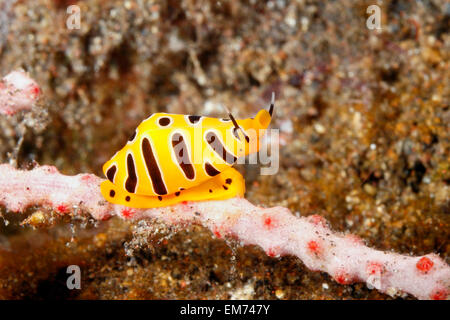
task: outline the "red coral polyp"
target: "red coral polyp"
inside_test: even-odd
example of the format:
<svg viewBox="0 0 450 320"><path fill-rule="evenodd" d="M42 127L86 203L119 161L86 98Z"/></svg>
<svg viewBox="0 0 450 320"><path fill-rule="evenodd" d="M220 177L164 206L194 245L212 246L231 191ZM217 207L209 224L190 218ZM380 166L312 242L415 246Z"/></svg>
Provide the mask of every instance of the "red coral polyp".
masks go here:
<svg viewBox="0 0 450 320"><path fill-rule="evenodd" d="M448 295L448 291L444 288L438 288L434 290L433 290L430 296L431 299L434 300L446 300Z"/></svg>
<svg viewBox="0 0 450 320"><path fill-rule="evenodd" d="M308 251L313 254L317 256L321 255L322 253L322 248L320 244L316 241L312 240L307 243L307 245Z"/></svg>
<svg viewBox="0 0 450 320"><path fill-rule="evenodd" d="M420 272L425 274L429 272L432 268L434 264L432 260L427 257L423 257L417 262L416 267L419 271Z"/></svg>
<svg viewBox="0 0 450 320"><path fill-rule="evenodd" d="M271 229L273 226L273 222L271 217L266 217L264 220L264 225L267 229Z"/></svg>
<svg viewBox="0 0 450 320"><path fill-rule="evenodd" d="M384 267L382 263L376 262L369 262L367 266L366 271L368 275L379 275L383 273L384 269Z"/></svg>
<svg viewBox="0 0 450 320"><path fill-rule="evenodd" d="M339 283L340 284L350 284L354 282L355 280L353 276L349 273L346 271L342 269L340 269L335 272L334 277L335 281Z"/></svg>
<svg viewBox="0 0 450 320"><path fill-rule="evenodd" d="M131 218L135 213L135 211L131 208L124 208L121 213L122 213L122 216L126 218Z"/></svg>
<svg viewBox="0 0 450 320"><path fill-rule="evenodd" d="M56 207L56 211L61 214L65 214L69 212L70 211L67 205L63 204L61 204Z"/></svg>
<svg viewBox="0 0 450 320"><path fill-rule="evenodd" d="M276 251L272 248L269 248L266 252L267 256L272 257L276 257L277 255Z"/></svg>
<svg viewBox="0 0 450 320"><path fill-rule="evenodd" d="M220 232L218 227L214 227L213 230L213 234L219 239L223 238L222 237L222 234Z"/></svg>
<svg viewBox="0 0 450 320"><path fill-rule="evenodd" d="M39 98L40 93L40 89L39 87L34 85L35 86L31 86L30 91L31 95L36 99L38 96Z"/></svg>

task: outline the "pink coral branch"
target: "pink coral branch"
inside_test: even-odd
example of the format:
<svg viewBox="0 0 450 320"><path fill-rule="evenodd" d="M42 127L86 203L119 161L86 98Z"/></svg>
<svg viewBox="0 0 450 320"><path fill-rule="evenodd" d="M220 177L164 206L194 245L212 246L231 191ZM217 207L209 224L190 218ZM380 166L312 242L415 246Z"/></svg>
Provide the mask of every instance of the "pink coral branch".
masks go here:
<svg viewBox="0 0 450 320"><path fill-rule="evenodd" d="M358 281L365 282L370 286L391 295L402 292L406 292L420 299L448 299L450 289L450 267L437 254L430 254L420 257L410 256L376 250L365 246L362 240L352 235L345 235L331 231L322 216L297 217L284 207L264 208L258 207L241 198L219 201L189 202L162 208L142 210L110 204L104 200L100 193L99 184L103 180L93 174L81 174L74 176L61 175L54 167L42 166L29 171L19 171L8 165L0 165L0 204L13 211L22 211L32 205L48 206L62 214L77 213L80 209L89 212L95 219L106 219L112 215L117 215L125 219L137 220L142 219L157 219L171 225L184 226L190 224L200 224L209 229L219 238L235 238L245 245L259 245L269 256L294 255L301 259L309 269L328 272L338 283L347 284Z"/></svg>
<svg viewBox="0 0 450 320"><path fill-rule="evenodd" d="M22 70L18 70L10 73L0 81L0 114L8 115L12 115L21 110L30 110L39 97L40 93L40 89L37 83L32 79Z"/></svg>

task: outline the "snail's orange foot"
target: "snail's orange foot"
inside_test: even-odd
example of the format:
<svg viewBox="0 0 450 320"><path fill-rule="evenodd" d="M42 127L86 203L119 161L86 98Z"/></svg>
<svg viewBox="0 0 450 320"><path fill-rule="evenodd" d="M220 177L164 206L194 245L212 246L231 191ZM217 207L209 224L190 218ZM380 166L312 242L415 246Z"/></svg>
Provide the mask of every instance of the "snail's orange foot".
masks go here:
<svg viewBox="0 0 450 320"><path fill-rule="evenodd" d="M181 202L188 201L223 200L238 196L243 197L245 190L245 181L241 174L234 168L230 168L199 185L189 189L181 190L172 194L161 196L149 196L130 193L122 188L115 185L108 180L103 181L101 185L101 192L105 199L109 202L135 208L153 208L173 205Z"/></svg>

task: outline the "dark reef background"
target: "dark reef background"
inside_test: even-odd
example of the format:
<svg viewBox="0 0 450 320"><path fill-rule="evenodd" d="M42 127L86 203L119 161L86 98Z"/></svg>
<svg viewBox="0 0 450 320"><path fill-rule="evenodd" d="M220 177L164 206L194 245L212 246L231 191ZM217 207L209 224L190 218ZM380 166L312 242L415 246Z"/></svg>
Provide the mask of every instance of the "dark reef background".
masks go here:
<svg viewBox="0 0 450 320"><path fill-rule="evenodd" d="M333 229L358 235L374 248L418 255L434 252L450 262L450 108L450 5L443 0L325 1L236 1L50 0L22 1L0 0L0 72L2 76L19 67L25 69L41 85L43 97L32 114L0 118L0 163L9 161L19 140L24 137L16 158L20 167L28 168L32 162L55 165L64 173L92 172L101 175L101 165L123 145L136 126L152 112L162 112L224 116L220 103L226 104L238 118L250 116L268 103L272 90L277 94L275 118L271 128L280 128L280 171L274 176L260 176L258 166L240 166L247 182L247 198L253 203L266 206L281 205L303 215L320 214L330 221ZM99 223L85 219L67 221L54 214L45 226L20 225L21 221L38 210L33 208L23 216L0 210L4 217L0 223L0 298L133 299L262 299L387 299L391 298L361 284L344 286L336 284L328 275L307 270L300 260L292 257L268 258L260 248L239 246L216 239L205 229L197 227L175 233L164 226L148 227L144 221L134 225L117 219ZM80 264L83 275L81 290L66 290L66 267L70 264ZM366 29L367 6L379 4L382 14L382 31ZM81 29L66 29L67 5L77 4L81 10Z"/></svg>

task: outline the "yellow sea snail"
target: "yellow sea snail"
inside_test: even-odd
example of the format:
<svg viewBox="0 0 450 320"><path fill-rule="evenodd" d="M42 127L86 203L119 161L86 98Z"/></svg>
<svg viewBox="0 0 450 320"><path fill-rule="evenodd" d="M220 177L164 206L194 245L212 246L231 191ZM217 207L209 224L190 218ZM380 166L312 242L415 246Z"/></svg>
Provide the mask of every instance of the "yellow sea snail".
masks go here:
<svg viewBox="0 0 450 320"><path fill-rule="evenodd" d="M254 118L237 120L229 113L230 120L197 116L160 113L153 114L139 125L125 146L103 165L103 171L107 178L101 185L101 193L107 201L135 208L150 208L166 206L186 201L221 200L244 195L245 183L241 174L231 166L241 157L258 151L260 146L260 140L271 121L274 105L274 94L272 94L272 100L269 110L260 110Z"/></svg>

